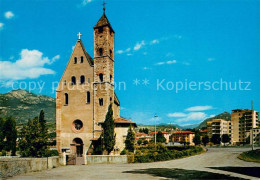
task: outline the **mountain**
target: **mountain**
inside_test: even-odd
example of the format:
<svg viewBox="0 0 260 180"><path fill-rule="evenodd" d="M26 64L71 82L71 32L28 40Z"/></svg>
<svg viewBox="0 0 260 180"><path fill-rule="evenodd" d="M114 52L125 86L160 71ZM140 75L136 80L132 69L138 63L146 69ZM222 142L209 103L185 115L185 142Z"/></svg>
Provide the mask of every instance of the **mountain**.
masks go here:
<svg viewBox="0 0 260 180"><path fill-rule="evenodd" d="M201 122L197 128L202 129L200 128L207 127L207 121L209 121L213 119L224 119L230 121L231 119L231 114L227 112L223 112L223 113L217 115L213 117L206 119L202 122Z"/></svg>
<svg viewBox="0 0 260 180"><path fill-rule="evenodd" d="M0 94L0 108L1 116L10 116L14 117L19 124L23 124L27 122L29 118L31 119L39 115L40 111L44 110L45 114L45 118L47 122L54 124L55 122L55 106L56 106L54 98L43 95L37 95L24 90L14 90L4 94Z"/></svg>

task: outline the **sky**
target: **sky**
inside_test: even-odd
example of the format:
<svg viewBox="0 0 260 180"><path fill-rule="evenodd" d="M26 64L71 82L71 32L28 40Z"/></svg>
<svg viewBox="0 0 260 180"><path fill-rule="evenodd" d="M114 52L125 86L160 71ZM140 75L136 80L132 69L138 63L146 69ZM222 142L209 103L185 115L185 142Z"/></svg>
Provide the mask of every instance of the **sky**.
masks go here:
<svg viewBox="0 0 260 180"><path fill-rule="evenodd" d="M253 100L255 110L260 110L259 94L260 86L260 67L259 63L260 43L260 1L254 0L232 0L228 1L216 0L120 0L106 0L106 14L115 32L115 91L120 100L122 117L130 118L139 124L154 124L154 115L158 114L157 123L169 123L183 125L196 124L209 117L216 115L225 111L230 112L234 109L241 108L251 108L251 100ZM77 33L81 31L83 43L88 53L93 57L93 27L102 15L102 0L0 0L0 93L5 93L13 89L25 89L37 94L42 94L55 97L55 88L68 62L77 39Z"/></svg>

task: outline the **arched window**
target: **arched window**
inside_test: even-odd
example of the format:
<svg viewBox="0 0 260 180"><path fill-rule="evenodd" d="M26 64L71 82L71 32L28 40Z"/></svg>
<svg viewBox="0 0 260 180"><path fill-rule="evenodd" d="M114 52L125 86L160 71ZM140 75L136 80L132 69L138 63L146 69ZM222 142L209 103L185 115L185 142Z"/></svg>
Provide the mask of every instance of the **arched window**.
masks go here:
<svg viewBox="0 0 260 180"><path fill-rule="evenodd" d="M99 75L100 82L103 82L103 74L101 72Z"/></svg>
<svg viewBox="0 0 260 180"><path fill-rule="evenodd" d="M69 101L68 97L68 94L66 92L64 96L65 98L65 105L68 105L68 99Z"/></svg>
<svg viewBox="0 0 260 180"><path fill-rule="evenodd" d="M110 75L110 82L112 82L112 75Z"/></svg>
<svg viewBox="0 0 260 180"><path fill-rule="evenodd" d="M73 76L71 78L71 83L72 85L76 85L76 78L77 77Z"/></svg>
<svg viewBox="0 0 260 180"><path fill-rule="evenodd" d="M103 49L101 48L99 48L99 56L103 56Z"/></svg>
<svg viewBox="0 0 260 180"><path fill-rule="evenodd" d="M99 33L102 33L103 31L103 27L99 27L98 30Z"/></svg>
<svg viewBox="0 0 260 180"><path fill-rule="evenodd" d="M99 98L99 105L102 106L103 106L103 98Z"/></svg>
<svg viewBox="0 0 260 180"><path fill-rule="evenodd" d="M77 57L74 57L74 64L77 64Z"/></svg>
<svg viewBox="0 0 260 180"><path fill-rule="evenodd" d="M64 85L67 85L67 83L65 79L64 81Z"/></svg>
<svg viewBox="0 0 260 180"><path fill-rule="evenodd" d="M83 56L81 56L81 63L83 63Z"/></svg>
<svg viewBox="0 0 260 180"><path fill-rule="evenodd" d="M80 82L81 84L85 84L85 76L83 74L80 78Z"/></svg>
<svg viewBox="0 0 260 180"><path fill-rule="evenodd" d="M87 104L91 103L90 102L90 92L88 90L87 95Z"/></svg>

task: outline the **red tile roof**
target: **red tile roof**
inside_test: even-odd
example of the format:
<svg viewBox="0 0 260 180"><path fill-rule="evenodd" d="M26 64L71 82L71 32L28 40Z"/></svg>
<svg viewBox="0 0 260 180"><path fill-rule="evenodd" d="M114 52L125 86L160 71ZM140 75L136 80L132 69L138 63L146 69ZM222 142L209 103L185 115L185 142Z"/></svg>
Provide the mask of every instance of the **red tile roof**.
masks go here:
<svg viewBox="0 0 260 180"><path fill-rule="evenodd" d="M137 133L134 134L137 136L148 135L145 133L141 133L143 132L139 133L141 132Z"/></svg>
<svg viewBox="0 0 260 180"><path fill-rule="evenodd" d="M200 132L204 133L208 132L208 130L201 130Z"/></svg>
<svg viewBox="0 0 260 180"><path fill-rule="evenodd" d="M163 135L164 134L171 134L169 132L161 131ZM154 135L155 133L155 132L150 132L149 135ZM157 135L158 131L156 131L156 132Z"/></svg>
<svg viewBox="0 0 260 180"><path fill-rule="evenodd" d="M118 124L122 124L120 123L125 124L131 124L135 127L137 127L136 123L130 120L128 120L124 118L121 117L116 119L115 118L114 123Z"/></svg>
<svg viewBox="0 0 260 180"><path fill-rule="evenodd" d="M194 132L190 131L178 131L176 132L172 133L174 134L194 134Z"/></svg>

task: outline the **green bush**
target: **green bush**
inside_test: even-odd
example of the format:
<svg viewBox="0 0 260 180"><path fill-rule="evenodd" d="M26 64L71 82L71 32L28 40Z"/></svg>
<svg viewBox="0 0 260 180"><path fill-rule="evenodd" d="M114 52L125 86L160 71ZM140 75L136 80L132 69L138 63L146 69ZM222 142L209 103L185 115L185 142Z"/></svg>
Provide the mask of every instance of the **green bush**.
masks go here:
<svg viewBox="0 0 260 180"><path fill-rule="evenodd" d="M2 150L1 155L2 156L6 156L7 152L4 150Z"/></svg>
<svg viewBox="0 0 260 180"><path fill-rule="evenodd" d="M147 162L164 161L169 160L176 159L193 155L203 152L203 148L194 146L180 147L167 147L161 144L156 144L158 145L150 145L146 147L141 147L137 150L135 155L134 162L144 163Z"/></svg>
<svg viewBox="0 0 260 180"><path fill-rule="evenodd" d="M44 154L44 158L45 157L58 156L59 154L57 150L46 150Z"/></svg>

